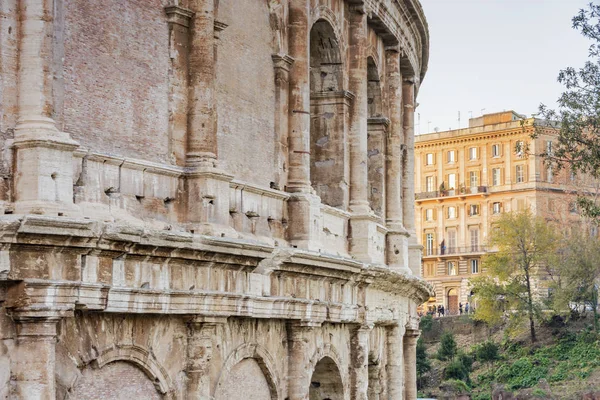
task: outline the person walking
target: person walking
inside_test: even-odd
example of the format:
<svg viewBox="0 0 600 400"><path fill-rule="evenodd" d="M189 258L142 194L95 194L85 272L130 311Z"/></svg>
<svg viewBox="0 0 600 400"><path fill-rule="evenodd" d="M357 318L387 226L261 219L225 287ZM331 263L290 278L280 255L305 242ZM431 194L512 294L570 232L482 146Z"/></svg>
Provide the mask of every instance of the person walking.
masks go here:
<svg viewBox="0 0 600 400"><path fill-rule="evenodd" d="M441 305L441 316L444 317L445 315L445 309L444 305Z"/></svg>
<svg viewBox="0 0 600 400"><path fill-rule="evenodd" d="M465 313L468 314L469 314L469 309L470 307L468 301L465 306Z"/></svg>
<svg viewBox="0 0 600 400"><path fill-rule="evenodd" d="M462 315L463 311L463 305L461 301L459 304L459 314Z"/></svg>

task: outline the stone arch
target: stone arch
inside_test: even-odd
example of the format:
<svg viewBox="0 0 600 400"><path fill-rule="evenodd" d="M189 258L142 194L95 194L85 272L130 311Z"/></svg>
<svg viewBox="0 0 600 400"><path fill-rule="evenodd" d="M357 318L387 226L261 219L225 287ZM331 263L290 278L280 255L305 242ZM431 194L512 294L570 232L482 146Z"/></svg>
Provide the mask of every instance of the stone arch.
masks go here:
<svg viewBox="0 0 600 400"><path fill-rule="evenodd" d="M313 370L311 377L309 392L309 400L322 400L326 399L333 400L344 400L344 385L342 379L342 375L338 364L331 358L327 356L323 356L316 364Z"/></svg>
<svg viewBox="0 0 600 400"><path fill-rule="evenodd" d="M309 371L312 371L311 376L311 382L307 382L312 386L312 377L320 361L324 359L332 360L331 361L339 373L341 387L342 389L342 395L338 399L346 399L346 391L348 378L344 371L342 360L339 353L334 347L327 343L326 345L318 348L312 357L309 364ZM337 400L337 397L332 397L331 400ZM311 396L309 400L314 400ZM327 365L332 366L329 363Z"/></svg>
<svg viewBox="0 0 600 400"><path fill-rule="evenodd" d="M174 392L174 388L171 380L166 370L158 363L150 352L143 348L135 345L129 346L121 345L105 349L94 361L97 367L101 368L110 363L118 361L126 361L132 363L143 371L153 382L158 391L163 395L167 395Z"/></svg>
<svg viewBox="0 0 600 400"><path fill-rule="evenodd" d="M247 359L251 359L257 362L265 378L269 388L271 400L277 400L281 398L280 393L281 386L278 375L276 371L274 358L270 354L265 348L257 344L242 344L233 351L227 358L222 368L218 379L213 391L216 394L222 384L226 381L228 376L234 368L243 361Z"/></svg>
<svg viewBox="0 0 600 400"><path fill-rule="evenodd" d="M324 204L334 207L345 209L349 200L349 172L347 168L347 159L349 151L347 141L347 119L350 96L343 88L345 80L344 73L344 60L343 53L339 40L339 35L329 19L320 18L312 26L310 33L310 92L311 96L310 119L310 173L312 185ZM321 15L328 16L327 12Z"/></svg>
<svg viewBox="0 0 600 400"><path fill-rule="evenodd" d="M120 389L112 387L116 378L111 375L121 376L125 374L131 379L137 380L141 386L140 390L145 391L145 397L151 396L150 388L154 389L157 399L172 399L174 394L174 387L166 371L147 350L137 346L117 346L108 348L101 352L99 356L89 364L91 368L84 369L82 374L72 384L67 398L80 398L84 393L94 397L90 390L96 389L107 395L104 391L112 389L116 394ZM109 380L106 385L98 384L99 374L105 374L104 378ZM140 377L145 377L148 381L142 381ZM91 373L86 375L86 370ZM78 390L83 390L79 394ZM124 396L129 395L125 392Z"/></svg>
<svg viewBox="0 0 600 400"><path fill-rule="evenodd" d="M335 13L328 7L323 5L321 5L316 7L311 10L310 20L314 27L314 23L320 20L327 21L332 28L336 38L340 46L341 52L342 54L346 54L347 48L347 44L343 33L342 26L339 22L339 20Z"/></svg>

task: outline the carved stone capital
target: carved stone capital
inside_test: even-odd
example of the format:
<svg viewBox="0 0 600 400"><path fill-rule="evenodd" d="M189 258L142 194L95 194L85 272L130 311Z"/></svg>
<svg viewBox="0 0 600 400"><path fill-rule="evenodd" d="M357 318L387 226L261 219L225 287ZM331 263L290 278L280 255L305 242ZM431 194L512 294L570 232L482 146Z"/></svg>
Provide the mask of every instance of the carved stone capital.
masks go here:
<svg viewBox="0 0 600 400"><path fill-rule="evenodd" d="M214 23L214 38L219 40L221 32L228 27L228 24L225 23L220 21L215 20Z"/></svg>
<svg viewBox="0 0 600 400"><path fill-rule="evenodd" d="M181 7L177 5L171 5L164 8L167 15L167 22L170 24L174 24L182 26L189 29L191 19L195 13L188 9Z"/></svg>

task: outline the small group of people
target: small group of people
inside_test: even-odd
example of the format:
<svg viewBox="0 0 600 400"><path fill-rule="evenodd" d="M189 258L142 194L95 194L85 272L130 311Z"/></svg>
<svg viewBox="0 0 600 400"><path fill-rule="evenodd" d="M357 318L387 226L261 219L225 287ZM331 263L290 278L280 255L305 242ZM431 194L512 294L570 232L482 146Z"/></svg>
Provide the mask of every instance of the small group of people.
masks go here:
<svg viewBox="0 0 600 400"><path fill-rule="evenodd" d="M432 305L427 307L426 315L437 316L439 318L443 317L447 315L451 315L456 313L456 309L453 314L449 309L446 309L444 305ZM465 314L470 314L475 312L474 308L468 303L463 304L461 301L458 306L458 312L460 315Z"/></svg>

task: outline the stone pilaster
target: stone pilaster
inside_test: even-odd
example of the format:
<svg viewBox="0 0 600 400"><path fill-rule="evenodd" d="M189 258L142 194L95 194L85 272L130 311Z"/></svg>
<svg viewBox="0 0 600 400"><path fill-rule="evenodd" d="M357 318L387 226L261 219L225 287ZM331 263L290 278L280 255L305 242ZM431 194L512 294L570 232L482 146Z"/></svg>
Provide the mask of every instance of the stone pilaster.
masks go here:
<svg viewBox="0 0 600 400"><path fill-rule="evenodd" d="M403 110L403 125L405 148L403 168L403 217L404 227L410 235L408 239L408 265L413 274L418 276L420 275L422 246L418 244L416 235L415 218L415 194L414 173L415 167L414 144L414 124L415 102L415 81L414 77L404 77L402 88Z"/></svg>
<svg viewBox="0 0 600 400"><path fill-rule="evenodd" d="M289 162L287 191L293 193L311 193L310 172L310 89L309 66L310 58L309 54L310 46L309 36L310 32L309 20L310 12L309 0L290 0L289 7L289 56L295 60L290 70L289 77Z"/></svg>
<svg viewBox="0 0 600 400"><path fill-rule="evenodd" d="M177 165L185 165L186 160L188 112L188 97L189 51L190 33L189 29L193 12L180 6L172 5L164 8L168 18L169 32L170 69L169 74L169 141L171 162Z"/></svg>
<svg viewBox="0 0 600 400"><path fill-rule="evenodd" d="M287 180L287 175L286 171L289 157L288 151L289 129L289 76L290 69L294 61L290 56L283 54L273 54L272 59L274 64L275 88L275 117L274 122L275 142L275 188L282 191Z"/></svg>
<svg viewBox="0 0 600 400"><path fill-rule="evenodd" d="M404 362L405 372L404 395L404 400L416 400L417 396L417 382L416 359L416 344L420 334L419 330L407 329L404 339L403 348L404 346Z"/></svg>
<svg viewBox="0 0 600 400"><path fill-rule="evenodd" d="M388 400L404 400L404 376L405 372L404 363L404 349L403 340L405 332L405 327L398 325L387 327L387 381Z"/></svg>
<svg viewBox="0 0 600 400"><path fill-rule="evenodd" d="M54 113L53 94L53 33L54 9L52 0L21 0L19 4L19 17L18 50L20 55L18 74L18 119L15 131L14 149L16 149L14 179L14 196L16 213L55 214L64 215L74 212L73 199L73 169L72 162L73 152L77 145L66 133L58 130L52 117Z"/></svg>
<svg viewBox="0 0 600 400"><path fill-rule="evenodd" d="M369 345L370 327L362 326L364 327L359 327L352 332L351 343L351 400L368 400L368 386L369 382L368 365Z"/></svg>
<svg viewBox="0 0 600 400"><path fill-rule="evenodd" d="M402 79L400 67L400 55L398 47L391 47L386 49L387 90L390 113L390 127L387 139L386 176L386 214L385 218L388 231L386 240L387 250L387 264L391 269L405 273L410 273L408 251L408 233L404 227L403 220L403 185L409 184L403 175L402 160L402 149L404 145L404 135L402 115Z"/></svg>
<svg viewBox="0 0 600 400"><path fill-rule="evenodd" d="M191 11L195 13L192 18L189 59L189 103L187 149L187 155L186 166L191 167L203 166L208 167L215 167L218 151L216 129L217 123L215 101L215 78L214 23L214 0L192 0L190 4Z"/></svg>
<svg viewBox="0 0 600 400"><path fill-rule="evenodd" d="M350 110L349 132L350 152L350 211L357 214L368 214L370 210L367 189L368 184L367 141L367 119L368 115L367 92L368 83L367 78L367 17L364 6L359 4L350 6L349 25L349 89L355 96L353 104Z"/></svg>
<svg viewBox="0 0 600 400"><path fill-rule="evenodd" d="M309 395L311 374L313 372L309 370L310 356L310 348L312 340L311 334L315 325L298 321L288 322L287 329L288 351L288 396L289 400L307 400Z"/></svg>
<svg viewBox="0 0 600 400"><path fill-rule="evenodd" d="M191 399L208 400L212 399L211 389L215 384L211 380L211 372L210 363L213 356L213 342L217 336L217 328L226 323L226 318L212 317L199 317L188 322L187 367L186 366L187 385L186 389L187 393L187 398Z"/></svg>
<svg viewBox="0 0 600 400"><path fill-rule="evenodd" d="M56 316L30 316L25 313L12 315L16 323L17 337L16 355L11 358L11 372L13 385L11 398L18 399L55 399L55 348L57 333L56 326L60 318Z"/></svg>

